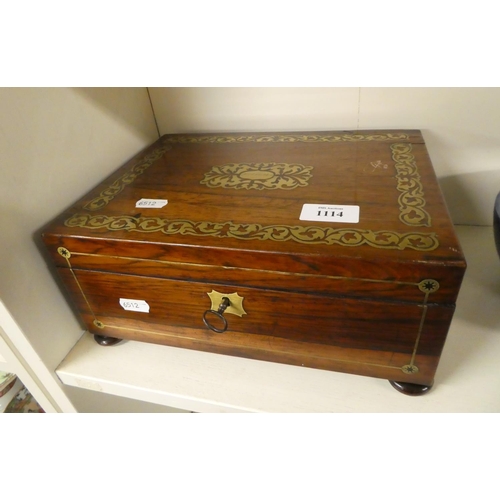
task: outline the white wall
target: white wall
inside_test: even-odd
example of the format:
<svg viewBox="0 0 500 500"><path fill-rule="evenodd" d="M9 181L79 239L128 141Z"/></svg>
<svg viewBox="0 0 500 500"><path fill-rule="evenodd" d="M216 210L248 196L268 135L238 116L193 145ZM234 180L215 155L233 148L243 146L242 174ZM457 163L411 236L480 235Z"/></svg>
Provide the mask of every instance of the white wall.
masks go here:
<svg viewBox="0 0 500 500"><path fill-rule="evenodd" d="M126 89L0 88L0 297L28 340L50 371L54 370L81 335L82 331L59 291L34 240L34 235L43 225L141 149L155 140L158 136L146 88Z"/></svg>
<svg viewBox="0 0 500 500"><path fill-rule="evenodd" d="M491 225L494 198L500 189L500 88L151 88L150 92L160 133L223 131L294 131L399 128L414 128L422 130L454 222L458 224Z"/></svg>

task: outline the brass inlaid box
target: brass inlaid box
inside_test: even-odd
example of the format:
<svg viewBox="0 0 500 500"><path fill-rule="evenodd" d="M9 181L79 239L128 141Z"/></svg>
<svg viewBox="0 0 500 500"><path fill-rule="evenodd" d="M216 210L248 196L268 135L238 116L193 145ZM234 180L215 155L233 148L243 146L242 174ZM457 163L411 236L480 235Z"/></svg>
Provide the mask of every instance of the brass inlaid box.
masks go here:
<svg viewBox="0 0 500 500"><path fill-rule="evenodd" d="M382 131L166 135L138 155L49 224L44 231L44 242L86 328L104 345L128 339L389 379L403 393L422 393L432 386L466 266L420 131L394 130Z"/></svg>

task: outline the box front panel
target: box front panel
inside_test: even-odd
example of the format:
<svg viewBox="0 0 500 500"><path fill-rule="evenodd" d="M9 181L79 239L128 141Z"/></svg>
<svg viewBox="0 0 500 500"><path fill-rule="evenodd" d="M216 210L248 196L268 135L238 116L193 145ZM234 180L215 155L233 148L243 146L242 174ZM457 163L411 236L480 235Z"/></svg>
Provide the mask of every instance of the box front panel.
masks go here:
<svg viewBox="0 0 500 500"><path fill-rule="evenodd" d="M60 273L78 306L90 332L102 335L204 350L260 359L404 380L416 383L431 383L454 308L437 306L344 298L320 294L292 293L235 286L123 275L74 269L60 269ZM204 315L215 328L221 328L221 321L212 313L205 313L211 309L217 310L223 297L228 297L236 305L235 294L241 297L241 304L237 305L240 316L226 312L227 330L223 333L217 333L206 327L203 321ZM215 290L220 294L213 304L209 295Z"/></svg>
<svg viewBox="0 0 500 500"><path fill-rule="evenodd" d="M423 384L431 384L451 320L466 263L445 207L422 136L418 131L357 131L308 133L167 135L122 167L53 222L44 233L44 241L89 330L97 334L385 378ZM225 333L217 333L204 326L204 315L219 325L224 321L205 311L220 307L208 298L212 291L243 297L244 315L223 314L229 324ZM317 207L306 218L302 217L304 205ZM347 218L348 206L357 210L355 218Z"/></svg>

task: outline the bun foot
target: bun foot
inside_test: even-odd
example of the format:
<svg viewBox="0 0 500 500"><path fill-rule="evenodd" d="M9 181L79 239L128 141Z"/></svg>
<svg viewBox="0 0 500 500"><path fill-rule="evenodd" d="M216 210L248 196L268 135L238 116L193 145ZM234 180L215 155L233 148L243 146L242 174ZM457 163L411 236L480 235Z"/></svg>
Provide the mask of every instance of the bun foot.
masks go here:
<svg viewBox="0 0 500 500"><path fill-rule="evenodd" d="M122 339L121 339L105 336L94 334L94 339L99 345L104 346L110 346L115 345L118 343L122 341Z"/></svg>
<svg viewBox="0 0 500 500"><path fill-rule="evenodd" d="M412 396L416 396L424 394L430 391L433 385L434 384L426 385L414 384L412 383L389 380L389 383L397 390L402 393L406 395Z"/></svg>

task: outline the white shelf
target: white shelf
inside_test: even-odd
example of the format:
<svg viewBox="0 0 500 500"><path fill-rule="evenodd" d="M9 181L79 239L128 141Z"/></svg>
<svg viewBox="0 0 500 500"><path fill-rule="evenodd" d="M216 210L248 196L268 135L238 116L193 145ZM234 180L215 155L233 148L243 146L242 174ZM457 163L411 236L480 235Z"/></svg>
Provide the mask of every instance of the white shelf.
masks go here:
<svg viewBox="0 0 500 500"><path fill-rule="evenodd" d="M457 230L469 265L459 298L455 315L437 373L434 388L424 396L414 398L402 395L396 391L384 380L292 366L130 341L108 348L99 346L88 333L83 336L55 371L64 384L192 411L205 412L494 412L500 411L498 360L500 356L500 260L495 253L492 227L459 226Z"/></svg>
<svg viewBox="0 0 500 500"><path fill-rule="evenodd" d="M11 373L13 370L12 363L11 363L7 360L8 356L7 354L8 350L8 347L1 335L0 336L0 371Z"/></svg>

